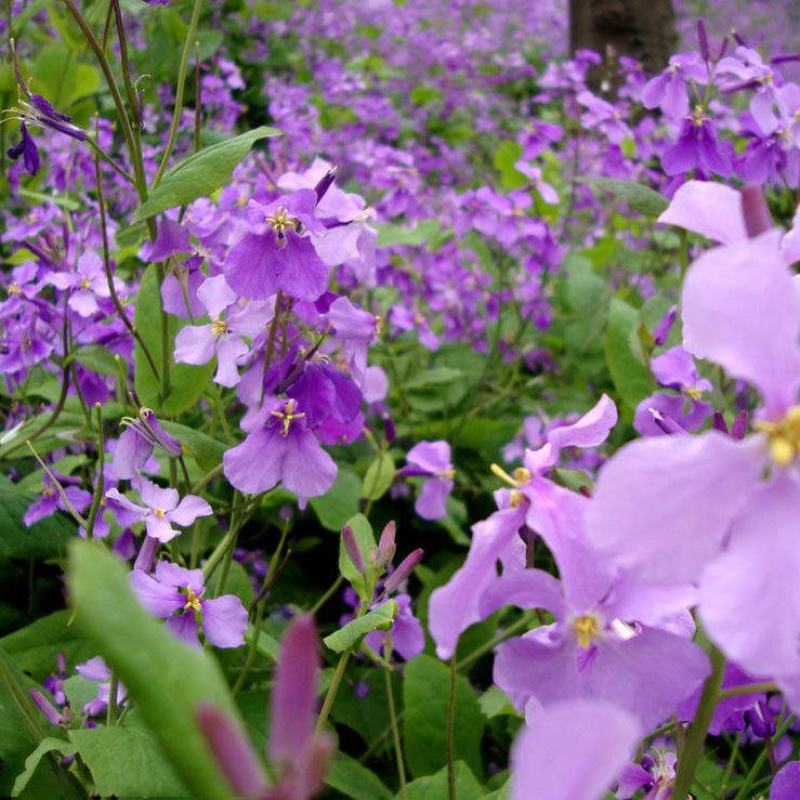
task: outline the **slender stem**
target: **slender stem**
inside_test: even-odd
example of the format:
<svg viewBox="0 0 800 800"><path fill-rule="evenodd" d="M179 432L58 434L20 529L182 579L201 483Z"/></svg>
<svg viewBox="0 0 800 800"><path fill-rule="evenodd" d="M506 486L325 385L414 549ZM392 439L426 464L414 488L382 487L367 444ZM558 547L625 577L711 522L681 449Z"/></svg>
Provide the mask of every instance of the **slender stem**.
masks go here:
<svg viewBox="0 0 800 800"><path fill-rule="evenodd" d="M201 100L202 96L201 85L200 58L199 42L196 40L194 44L195 50L195 106L194 129L194 150L196 154L201 148L201 142L202 106Z"/></svg>
<svg viewBox="0 0 800 800"><path fill-rule="evenodd" d="M316 731L319 732L323 730L339 689L352 650L347 649L341 654L330 683L316 725Z"/></svg>
<svg viewBox="0 0 800 800"><path fill-rule="evenodd" d="M118 687L118 675L112 670L110 682L106 724L111 725L116 722L118 713L117 699Z"/></svg>
<svg viewBox="0 0 800 800"><path fill-rule="evenodd" d="M107 214L102 182L99 160L96 156L95 161L95 168L96 188L98 199L104 268L110 296L120 319L132 336L140 346L154 375L158 378L160 374L153 357L143 339L129 318L116 292L111 267L106 218Z"/></svg>
<svg viewBox="0 0 800 800"><path fill-rule="evenodd" d="M687 735L686 742L679 755L677 773L672 795L675 800L685 800L691 787L697 767L701 758L710 722L719 699L726 664L724 654L713 646L710 656L711 662L711 673L705 682L699 703L694 718Z"/></svg>
<svg viewBox="0 0 800 800"><path fill-rule="evenodd" d="M720 699L725 699L730 697L761 693L774 692L779 691L779 687L773 682L761 682L757 683L742 685L720 690Z"/></svg>
<svg viewBox="0 0 800 800"><path fill-rule="evenodd" d="M100 403L96 403L95 406L97 421L98 437L96 470L97 474L93 498L87 521L86 534L88 538L92 539L95 524L102 502L104 494L104 449L105 445L104 436L102 414L102 407Z"/></svg>
<svg viewBox="0 0 800 800"><path fill-rule="evenodd" d="M456 666L458 670L462 670L470 666L481 657L492 650L498 645L515 635L519 632L526 629L536 618L536 612L527 612L517 620L491 639L478 647L458 661Z"/></svg>
<svg viewBox="0 0 800 800"><path fill-rule="evenodd" d="M208 473L198 480L198 482L191 488L191 493L196 494L199 490L203 488L222 472L223 468L223 464L220 463L211 469Z"/></svg>
<svg viewBox="0 0 800 800"><path fill-rule="evenodd" d="M116 24L118 40L120 48L120 58L124 84L130 108L130 117L135 140L138 148L139 140L137 133L141 126L138 100L130 72L130 64L128 56L127 40L119 0L111 0Z"/></svg>
<svg viewBox="0 0 800 800"><path fill-rule="evenodd" d="M217 582L216 591L217 597L224 593L229 573L234 550L238 539L239 528L237 527L224 554L220 574Z"/></svg>
<svg viewBox="0 0 800 800"><path fill-rule="evenodd" d="M107 163L124 179L134 186L135 186L135 180L128 172L104 151L99 146L91 136L87 136L85 140L95 154L101 158Z"/></svg>
<svg viewBox="0 0 800 800"><path fill-rule="evenodd" d="M153 183L153 187L158 186L165 172L174 148L179 128L182 111L187 70L190 51L195 40L203 0L194 0L193 8L188 30L181 57L178 74L174 108L167 143Z"/></svg>
<svg viewBox="0 0 800 800"><path fill-rule="evenodd" d="M161 263L155 264L159 289L158 296L158 301L160 314L161 332L161 354L160 393L162 402L165 402L170 392L171 387L170 382L170 367L172 355L172 344L169 326L169 318L164 307L164 303L160 289L164 281L164 269Z"/></svg>
<svg viewBox="0 0 800 800"><path fill-rule="evenodd" d="M768 757L766 748L760 752L736 795L734 800L748 800L754 796L749 792L756 778ZM772 743L775 744L784 736L786 732L794 722L796 717L790 714L777 730L772 738Z"/></svg>
<svg viewBox="0 0 800 800"><path fill-rule="evenodd" d="M393 740L402 800L408 800L405 767L397 719L392 682L392 670L389 668L384 668L384 675L390 724ZM392 648L390 642L384 647L384 657L387 661L390 659Z"/></svg>
<svg viewBox="0 0 800 800"><path fill-rule="evenodd" d="M339 575L332 585L329 588L316 602L309 612L314 617L319 611L337 591L342 584L344 580L343 576Z"/></svg>
<svg viewBox="0 0 800 800"><path fill-rule="evenodd" d="M454 654L450 661L450 690L448 708L446 738L447 778L448 790L448 800L457 800L455 780L455 738L456 687L457 671L456 659Z"/></svg>

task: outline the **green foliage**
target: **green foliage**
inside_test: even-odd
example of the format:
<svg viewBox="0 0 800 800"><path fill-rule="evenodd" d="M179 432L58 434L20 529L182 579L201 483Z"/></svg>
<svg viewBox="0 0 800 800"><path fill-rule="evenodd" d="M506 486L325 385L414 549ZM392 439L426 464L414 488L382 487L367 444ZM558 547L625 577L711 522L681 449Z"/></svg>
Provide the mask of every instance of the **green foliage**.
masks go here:
<svg viewBox="0 0 800 800"><path fill-rule="evenodd" d="M140 344L136 343L134 352L135 366L135 387L141 402L146 406L156 411L169 416L178 414L193 407L206 389L214 368L213 360L206 365L196 366L175 363L172 356L176 333L190 322L169 314L168 319L168 338L170 385L169 394L165 398L161 396L160 376L155 375ZM135 324L159 370L163 369L163 344L161 314L161 296L156 266L152 264L144 271L135 308Z"/></svg>
<svg viewBox="0 0 800 800"><path fill-rule="evenodd" d="M228 797L228 790L199 731L196 720L197 707L202 703L213 704L237 720L238 715L218 666L209 656L180 642L140 606L128 585L126 570L115 558L91 542L75 541L70 548L68 583L77 623L127 688L148 728L180 778L195 795L211 799Z"/></svg>
<svg viewBox="0 0 800 800"><path fill-rule="evenodd" d="M339 752L334 758L326 774L325 783L330 787L340 792L353 800L391 800L393 794L374 773L346 754Z"/></svg>
<svg viewBox="0 0 800 800"><path fill-rule="evenodd" d="M332 531L340 531L349 518L355 515L358 511L362 482L360 478L350 470L340 465L336 480L331 488L326 494L309 499L309 504L314 511L323 527Z"/></svg>
<svg viewBox="0 0 800 800"><path fill-rule="evenodd" d="M184 205L199 197L211 195L229 179L234 169L249 152L253 144L261 139L282 135L277 129L266 127L259 128L205 148L183 160L166 172L162 181L150 194L147 201L143 203L137 212L135 219L142 220L174 207Z"/></svg>
<svg viewBox="0 0 800 800"><path fill-rule="evenodd" d="M514 166L521 160L523 150L520 144L514 141L507 140L500 143L494 154L493 161L495 167L499 173L501 185L507 190L519 189L528 183L529 179Z"/></svg>
<svg viewBox="0 0 800 800"><path fill-rule="evenodd" d="M391 486L395 475L395 466L391 454L385 451L380 451L367 469L361 490L361 496L368 500L378 500L386 493Z"/></svg>
<svg viewBox="0 0 800 800"><path fill-rule="evenodd" d="M381 223L376 225L378 233L377 247L388 247L400 245L419 246L430 243L439 231L440 225L438 220L431 219L418 222L413 228L404 227L400 225L388 223Z"/></svg>
<svg viewBox="0 0 800 800"><path fill-rule="evenodd" d="M605 341L605 351L608 368L621 398L631 409L635 409L639 402L654 390L655 385L642 344L642 336L643 330L638 312L632 307L617 297L611 299L608 324Z"/></svg>
<svg viewBox="0 0 800 800"><path fill-rule="evenodd" d="M346 624L341 628L328 636L323 641L327 647L338 654L355 646L355 644L367 634L376 630L390 630L398 609L397 603L393 600L387 600L382 605L362 616L354 619Z"/></svg>
<svg viewBox="0 0 800 800"><path fill-rule="evenodd" d="M185 454L193 458L201 469L208 471L220 465L226 446L210 436L189 426L169 421L162 421L161 423L165 430L180 441Z"/></svg>
<svg viewBox="0 0 800 800"><path fill-rule="evenodd" d="M61 739L49 737L41 740L36 748L25 760L24 770L16 778L11 793L11 797L19 797L28 786L37 770L42 759L49 753L58 753L62 755L72 755L76 750L75 746Z"/></svg>
<svg viewBox="0 0 800 800"><path fill-rule="evenodd" d="M592 187L609 193L617 199L628 205L632 210L649 217L655 218L665 211L669 203L665 197L652 189L642 184L630 181L606 178L590 178L584 177L579 180Z"/></svg>
<svg viewBox="0 0 800 800"><path fill-rule="evenodd" d="M371 600L374 587L374 579L370 574L364 575L358 572L346 551L343 542L340 538L339 557L339 570L341 575L350 582L364 602ZM370 556L375 550L376 544L371 525L363 514L357 514L345 522L352 530L363 560L367 566L370 562Z"/></svg>
<svg viewBox="0 0 800 800"><path fill-rule="evenodd" d="M445 768L433 775L416 779L407 786L408 792L408 800L440 800L448 796L448 781L447 770ZM454 764L456 795L459 800L479 800L485 796L485 791L466 764L462 761L458 761ZM402 800L402 795L398 793L394 800Z"/></svg>
<svg viewBox="0 0 800 800"><path fill-rule="evenodd" d="M446 765L446 739L450 681L450 671L447 665L427 655L421 655L406 664L403 686L403 695L405 711L403 722L403 747L411 773L415 776L431 775ZM456 676L456 706L454 730L454 746L456 758L463 760L474 774L482 774L480 746L485 720L473 689L464 677Z"/></svg>

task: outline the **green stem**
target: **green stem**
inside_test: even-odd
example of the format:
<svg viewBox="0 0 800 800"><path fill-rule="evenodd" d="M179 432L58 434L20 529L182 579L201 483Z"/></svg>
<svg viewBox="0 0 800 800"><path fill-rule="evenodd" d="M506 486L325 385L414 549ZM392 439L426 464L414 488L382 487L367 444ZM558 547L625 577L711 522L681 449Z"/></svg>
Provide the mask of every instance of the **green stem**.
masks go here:
<svg viewBox="0 0 800 800"><path fill-rule="evenodd" d="M536 613L532 611L524 614L517 620L491 639L475 649L457 662L456 667L458 670L462 670L471 665L481 657L492 650L498 645L520 632L526 629L536 618Z"/></svg>
<svg viewBox="0 0 800 800"><path fill-rule="evenodd" d="M162 264L156 262L156 271L159 289L158 300L160 313L161 333L161 370L160 391L162 402L165 402L170 392L170 366L172 354L171 339L169 327L169 318L164 307L162 295L160 289L164 281L164 270Z"/></svg>
<svg viewBox="0 0 800 800"><path fill-rule="evenodd" d="M768 757L766 748L760 752L734 799L735 800L748 800L754 796L750 791L756 778ZM795 716L790 714L777 730L772 738L772 743L775 744L784 736L786 732L795 721Z"/></svg>
<svg viewBox="0 0 800 800"><path fill-rule="evenodd" d="M221 569L216 588L216 595L219 596L223 594L225 589L229 573L234 550L238 539L239 528L237 527L224 554Z"/></svg>
<svg viewBox="0 0 800 800"><path fill-rule="evenodd" d="M691 787L697 767L702 756L709 725L720 696L721 687L725 669L725 655L713 646L710 656L711 662L711 673L705 682L699 703L692 723L687 734L686 742L679 755L678 768L672 795L675 800L685 800Z"/></svg>
<svg viewBox="0 0 800 800"><path fill-rule="evenodd" d="M174 108L167 143L153 183L154 188L158 186L165 172L177 138L182 112L186 78L189 56L193 42L195 41L202 4L202 0L194 0L192 13L181 57L178 74Z"/></svg>
<svg viewBox="0 0 800 800"><path fill-rule="evenodd" d="M345 670L351 653L351 649L347 649L341 654L330 683L316 724L316 731L319 732L323 730L334 702L344 675Z"/></svg>
<svg viewBox="0 0 800 800"><path fill-rule="evenodd" d="M102 502L104 494L104 446L105 448L102 414L102 407L100 403L95 403L97 422L98 436L96 469L97 475L95 488L92 502L87 521L86 534L87 538L92 539L95 524Z"/></svg>
<svg viewBox="0 0 800 800"><path fill-rule="evenodd" d="M449 800L457 800L455 780L455 748L454 744L455 728L456 696L456 689L457 669L455 653L450 661L450 689L448 705L446 740L446 750L448 797Z"/></svg>
<svg viewBox="0 0 800 800"><path fill-rule="evenodd" d="M118 713L117 699L118 685L118 675L112 670L110 682L106 724L111 725L116 722Z"/></svg>
<svg viewBox="0 0 800 800"><path fill-rule="evenodd" d="M120 50L120 58L124 84L130 108L130 116L134 138L138 152L140 144L140 138L138 134L141 125L138 100L130 72L130 65L128 54L127 41L119 0L111 0L115 19Z"/></svg>
<svg viewBox="0 0 800 800"><path fill-rule="evenodd" d="M757 683L743 685L732 687L728 689L724 689L720 691L720 699L725 699L731 697L751 694L773 692L779 691L779 687L773 682L761 682Z"/></svg>
<svg viewBox="0 0 800 800"><path fill-rule="evenodd" d="M337 591L344 581L343 576L339 575L332 585L329 588L316 602L309 612L314 617L319 611Z"/></svg>
<svg viewBox="0 0 800 800"><path fill-rule="evenodd" d="M390 724L393 740L402 800L408 800L408 794L404 761L394 699L392 680L392 673L391 669L383 668L384 675ZM388 643L384 650L384 657L387 661L390 659L392 648Z"/></svg>

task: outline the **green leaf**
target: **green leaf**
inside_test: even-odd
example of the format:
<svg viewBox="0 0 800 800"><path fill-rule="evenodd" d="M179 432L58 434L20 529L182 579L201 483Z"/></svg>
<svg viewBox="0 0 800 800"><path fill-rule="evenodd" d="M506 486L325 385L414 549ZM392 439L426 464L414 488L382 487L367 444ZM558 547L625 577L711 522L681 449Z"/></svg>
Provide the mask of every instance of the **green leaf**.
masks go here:
<svg viewBox="0 0 800 800"><path fill-rule="evenodd" d="M350 470L340 467L338 472L336 481L326 494L309 499L309 504L316 514L319 521L326 529L339 532L347 520L358 512L360 494L362 483L361 479Z"/></svg>
<svg viewBox="0 0 800 800"><path fill-rule="evenodd" d="M372 580L358 572L346 551L343 541L340 536L339 561L339 569L342 576L350 582L363 599L370 600L372 596ZM365 564L370 564L370 556L376 547L374 536L370 523L363 514L357 514L344 523L351 528L363 560Z"/></svg>
<svg viewBox="0 0 800 800"><path fill-rule="evenodd" d="M186 797L191 796L184 785L162 753L152 734L145 729L126 722L115 726L99 726L93 729L77 729L69 732L70 741L75 745L92 774L96 793L102 796L133 797L139 798Z"/></svg>
<svg viewBox="0 0 800 800"><path fill-rule="evenodd" d="M262 139L281 135L282 131L264 126L203 149L180 162L167 172L161 182L150 194L149 198L138 209L134 221L142 220L171 208L187 204L198 197L210 195L225 184L230 177L234 169L249 153L254 143Z"/></svg>
<svg viewBox="0 0 800 800"><path fill-rule="evenodd" d="M403 747L411 773L416 776L433 774L446 765L446 739L450 682L450 668L431 656L421 655L406 664L403 691L405 713L403 721ZM475 692L464 677L457 675L454 743L456 758L465 761L475 775L482 773L480 747L485 719L481 711Z"/></svg>
<svg viewBox="0 0 800 800"><path fill-rule="evenodd" d="M37 87L34 91L39 91L61 112L68 110L73 103L98 91L100 84L100 74L94 66L77 62L75 51L71 50L60 43L50 43L41 48L37 57L33 71L36 77Z"/></svg>
<svg viewBox="0 0 800 800"><path fill-rule="evenodd" d="M652 189L637 182L606 178L583 177L578 179L579 183L584 183L594 188L605 191L627 204L631 209L651 218L655 218L665 211L670 203L664 196Z"/></svg>
<svg viewBox="0 0 800 800"><path fill-rule="evenodd" d="M638 311L618 298L612 298L609 309L609 315L605 341L606 362L620 397L633 409L655 389L655 383L641 345L640 332L641 323Z"/></svg>
<svg viewBox="0 0 800 800"><path fill-rule="evenodd" d="M149 363L140 344L136 342L134 350L135 367L134 376L135 387L142 404L165 415L175 415L194 407L208 385L214 368L213 360L202 367L175 363L172 357L176 333L189 322L169 314L169 350L170 392L166 398L161 397L160 384ZM163 369L162 362L162 342L161 299L156 266L152 263L146 270L142 278L135 308L135 325L146 345L159 370Z"/></svg>
<svg viewBox="0 0 800 800"><path fill-rule="evenodd" d="M448 786L447 769L445 768L433 775L417 779L407 785L407 800L441 800L448 796ZM457 761L454 766L456 795L459 800L479 800L484 797L485 791L468 767L463 761ZM402 794L398 793L393 800L402 800Z"/></svg>
<svg viewBox="0 0 800 800"><path fill-rule="evenodd" d="M405 387L406 394L413 407L420 411L428 413L442 412L458 404L466 395L468 388L467 376L463 371L450 367L435 367L415 376L408 380Z"/></svg>
<svg viewBox="0 0 800 800"><path fill-rule="evenodd" d="M95 655L93 648L80 634L76 627L70 624L69 612L61 610L35 620L33 623L0 639L0 645L13 660L16 666L40 682L55 670L57 653L63 653L70 667Z"/></svg>
<svg viewBox="0 0 800 800"><path fill-rule="evenodd" d="M98 692L98 683L87 679L77 674L66 679L63 683L64 691L74 714L79 715L86 704L97 696Z"/></svg>
<svg viewBox="0 0 800 800"><path fill-rule="evenodd" d="M69 518L59 512L36 523L28 528L22 520L26 510L37 497L22 492L4 476L0 477L0 555L3 559L9 557L40 559L65 556L68 543L74 539L77 525Z"/></svg>
<svg viewBox="0 0 800 800"><path fill-rule="evenodd" d="M162 425L167 432L174 436L180 441L185 453L193 458L201 469L208 471L221 464L226 445L220 442L204 433L181 424L169 421L161 421Z"/></svg>
<svg viewBox="0 0 800 800"><path fill-rule="evenodd" d="M374 773L346 754L338 752L334 758L326 774L325 784L353 800L391 800L393 794Z"/></svg>
<svg viewBox="0 0 800 800"><path fill-rule="evenodd" d="M207 654L180 642L158 621L148 614L138 602L129 586L126 569L114 556L89 541L74 541L71 547L67 581L78 624L127 689L143 719L178 775L195 796L222 800L230 795L196 722L197 707L202 703L211 703L242 726L218 663Z"/></svg>
<svg viewBox="0 0 800 800"><path fill-rule="evenodd" d="M366 471L361 492L362 497L368 500L378 500L389 490L395 475L395 466L391 455L385 451L381 451L372 462Z"/></svg>
<svg viewBox="0 0 800 800"><path fill-rule="evenodd" d="M518 142L507 140L500 143L493 157L493 162L500 175L500 181L503 188L510 190L521 188L531 181L514 166L522 159L523 148Z"/></svg>
<svg viewBox="0 0 800 800"><path fill-rule="evenodd" d="M106 347L99 345L88 345L78 349L74 352L74 356L77 361L84 366L98 373L103 375L116 377L118 373L114 354Z"/></svg>
<svg viewBox="0 0 800 800"><path fill-rule="evenodd" d="M63 755L73 755L76 748L68 742L58 738L47 737L41 741L34 751L25 759L25 769L16 777L11 794L12 797L18 797L28 785L37 769L42 758L48 753L57 752Z"/></svg>
<svg viewBox="0 0 800 800"><path fill-rule="evenodd" d="M256 646L257 653L267 658L274 663L277 663L280 650L280 644L276 639L263 630L260 630ZM248 645L251 645L255 634L255 628L249 624L245 636L245 640Z"/></svg>
<svg viewBox="0 0 800 800"><path fill-rule="evenodd" d="M439 230L440 226L439 220L431 219L418 222L412 229L399 225L388 223L375 225L378 231L377 247L387 247L400 245L419 246L432 242Z"/></svg>
<svg viewBox="0 0 800 800"><path fill-rule="evenodd" d="M340 653L351 648L365 635L376 630L390 630L398 610L397 603L393 600L388 600L376 609L351 621L337 631L324 638L324 642L327 647L335 652Z"/></svg>

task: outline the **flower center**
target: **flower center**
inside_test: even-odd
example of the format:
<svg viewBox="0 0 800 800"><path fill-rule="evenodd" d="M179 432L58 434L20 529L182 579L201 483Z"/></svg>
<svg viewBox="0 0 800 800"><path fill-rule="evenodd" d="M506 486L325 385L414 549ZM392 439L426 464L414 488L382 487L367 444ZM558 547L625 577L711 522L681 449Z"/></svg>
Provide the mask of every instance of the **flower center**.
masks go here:
<svg viewBox="0 0 800 800"><path fill-rule="evenodd" d="M754 427L766 434L772 459L778 466L785 467L792 463L800 452L800 406L793 406L783 418L773 422L761 421L755 423Z"/></svg>
<svg viewBox="0 0 800 800"><path fill-rule="evenodd" d="M8 287L7 291L9 295L22 295L22 290L18 283L13 280Z"/></svg>
<svg viewBox="0 0 800 800"><path fill-rule="evenodd" d="M293 421L303 418L306 415L302 412L295 412L295 400L289 399L281 410L274 410L270 412L272 416L280 420L282 424L281 436L288 436L291 425Z"/></svg>
<svg viewBox="0 0 800 800"><path fill-rule="evenodd" d="M286 231L292 228L295 232L299 231L300 223L296 218L291 217L285 208L279 207L271 215L266 217L266 221L272 228L276 236L278 246L283 247L286 243Z"/></svg>
<svg viewBox="0 0 800 800"><path fill-rule="evenodd" d="M223 320L218 317L213 319L211 325L211 330L212 336L217 337L227 333L227 323Z"/></svg>
<svg viewBox="0 0 800 800"><path fill-rule="evenodd" d="M88 278L84 277L80 282L80 288L85 290L86 289L90 289L91 287L91 282Z"/></svg>
<svg viewBox="0 0 800 800"><path fill-rule="evenodd" d="M697 127L702 127L707 119L705 115L702 107L697 105L689 118L693 123Z"/></svg>
<svg viewBox="0 0 800 800"><path fill-rule="evenodd" d="M595 616L589 614L576 617L572 625L575 634L579 645L583 649L588 649L592 643L594 639L598 637L600 630L599 621Z"/></svg>
<svg viewBox="0 0 800 800"><path fill-rule="evenodd" d="M165 518L166 514L165 510L159 507L158 507L153 510L156 518L161 519Z"/></svg>
<svg viewBox="0 0 800 800"><path fill-rule="evenodd" d="M201 612L201 602L202 592L198 595L188 584L185 588L186 601L183 609L186 611Z"/></svg>

